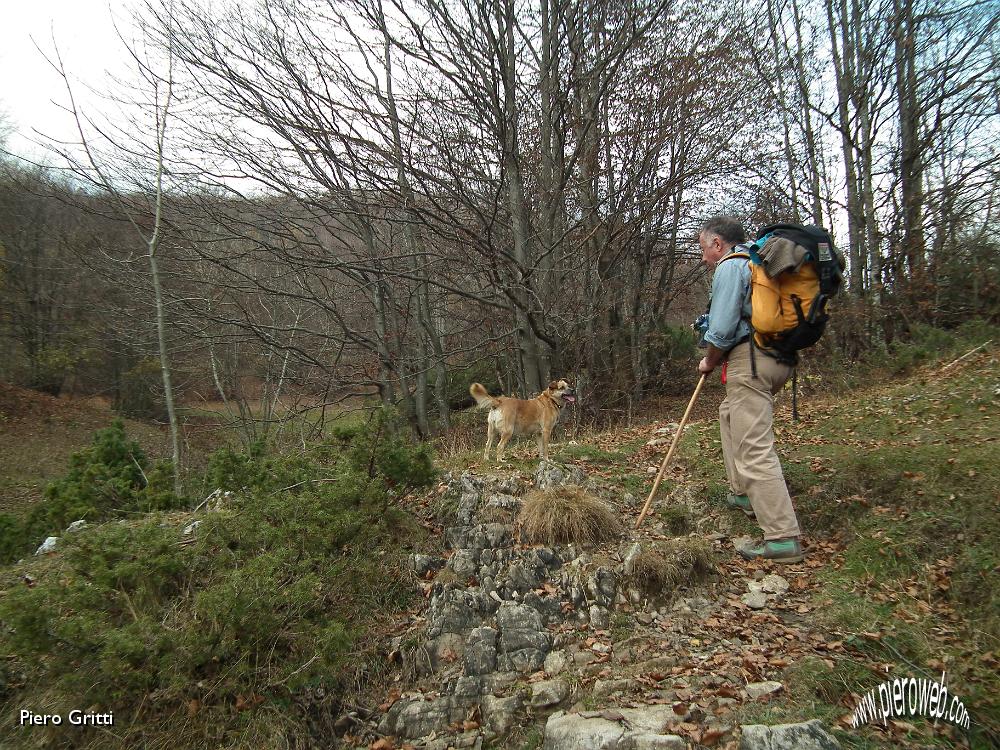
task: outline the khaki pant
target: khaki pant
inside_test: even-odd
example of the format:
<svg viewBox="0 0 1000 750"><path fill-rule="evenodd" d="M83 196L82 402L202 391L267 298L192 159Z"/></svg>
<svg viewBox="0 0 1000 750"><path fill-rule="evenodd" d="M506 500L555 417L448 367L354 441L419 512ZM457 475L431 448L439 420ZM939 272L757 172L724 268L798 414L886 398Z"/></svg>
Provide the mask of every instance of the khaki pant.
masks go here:
<svg viewBox="0 0 1000 750"><path fill-rule="evenodd" d="M773 396L786 382L791 374L791 368L760 352L755 350L757 378L752 375L749 342L735 346L728 354L726 396L719 408L722 447L729 484L735 494L748 496L766 540L799 537L800 530L774 446L773 421Z"/></svg>

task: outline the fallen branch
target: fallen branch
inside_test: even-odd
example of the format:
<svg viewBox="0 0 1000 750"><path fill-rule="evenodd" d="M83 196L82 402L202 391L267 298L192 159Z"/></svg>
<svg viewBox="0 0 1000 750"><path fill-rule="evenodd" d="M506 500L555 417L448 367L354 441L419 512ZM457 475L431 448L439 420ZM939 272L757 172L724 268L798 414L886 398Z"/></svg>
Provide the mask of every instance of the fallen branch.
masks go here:
<svg viewBox="0 0 1000 750"><path fill-rule="evenodd" d="M197 506L193 509L192 513L196 513L211 500L214 498L221 496L222 492L221 489L216 489Z"/></svg>
<svg viewBox="0 0 1000 750"><path fill-rule="evenodd" d="M129 457L137 468L138 468L142 477L144 484L144 488L149 486L149 481L146 475L141 466L131 452L128 453Z"/></svg>
<svg viewBox="0 0 1000 750"><path fill-rule="evenodd" d="M991 339L978 346L941 368L939 372L943 372L953 366L966 359L975 353L992 343L993 340Z"/></svg>
<svg viewBox="0 0 1000 750"><path fill-rule="evenodd" d="M286 491L305 484L312 483L334 482L339 481L339 478L320 478L322 479L305 480L280 489L274 493Z"/></svg>
<svg viewBox="0 0 1000 750"><path fill-rule="evenodd" d="M319 654L313 656L301 666L289 674L283 679L277 682L270 683L268 687L276 687L284 684L294 676L306 669L319 658Z"/></svg>

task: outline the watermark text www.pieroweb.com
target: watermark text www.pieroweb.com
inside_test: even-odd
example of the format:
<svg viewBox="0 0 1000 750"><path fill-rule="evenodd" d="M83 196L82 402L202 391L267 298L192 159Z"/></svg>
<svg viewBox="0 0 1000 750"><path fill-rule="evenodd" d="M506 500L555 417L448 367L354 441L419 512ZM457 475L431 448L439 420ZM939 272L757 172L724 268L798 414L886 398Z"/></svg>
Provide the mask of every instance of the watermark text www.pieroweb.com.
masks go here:
<svg viewBox="0 0 1000 750"><path fill-rule="evenodd" d="M940 682L924 678L898 678L886 681L866 693L860 700L851 717L851 725L856 728L873 722L881 721L883 725L891 719L922 717L937 720L945 720L956 726L968 729L970 725L969 714L961 700L949 692L945 682L945 675L943 672Z"/></svg>

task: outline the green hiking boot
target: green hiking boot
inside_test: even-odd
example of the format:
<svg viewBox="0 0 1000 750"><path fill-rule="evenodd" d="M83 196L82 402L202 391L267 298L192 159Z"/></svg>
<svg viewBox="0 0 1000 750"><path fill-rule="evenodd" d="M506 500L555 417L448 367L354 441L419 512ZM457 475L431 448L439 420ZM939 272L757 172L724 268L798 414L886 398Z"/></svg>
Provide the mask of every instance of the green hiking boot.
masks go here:
<svg viewBox="0 0 1000 750"><path fill-rule="evenodd" d="M750 560L765 559L780 563L791 563L800 562L805 558L798 538L787 538L776 540L768 540L759 546L746 548L738 550L739 554L743 559Z"/></svg>
<svg viewBox="0 0 1000 750"><path fill-rule="evenodd" d="M753 510L748 495L738 495L733 493L729 493L726 498L726 502L729 507L741 510L746 515L751 518L755 518L755 514Z"/></svg>

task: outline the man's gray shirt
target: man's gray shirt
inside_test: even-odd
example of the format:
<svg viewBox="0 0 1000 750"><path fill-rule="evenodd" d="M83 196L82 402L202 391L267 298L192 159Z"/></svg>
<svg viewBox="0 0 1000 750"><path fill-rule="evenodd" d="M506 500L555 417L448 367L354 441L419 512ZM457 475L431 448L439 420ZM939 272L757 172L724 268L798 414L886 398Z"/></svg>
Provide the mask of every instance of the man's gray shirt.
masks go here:
<svg viewBox="0 0 1000 750"><path fill-rule="evenodd" d="M750 334L749 320L751 316L750 289L751 272L748 259L740 258L726 260L727 254L716 266L711 290L708 328L703 339L708 343L723 351L728 351ZM743 252L743 247L735 246L731 252Z"/></svg>

